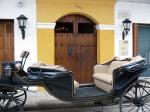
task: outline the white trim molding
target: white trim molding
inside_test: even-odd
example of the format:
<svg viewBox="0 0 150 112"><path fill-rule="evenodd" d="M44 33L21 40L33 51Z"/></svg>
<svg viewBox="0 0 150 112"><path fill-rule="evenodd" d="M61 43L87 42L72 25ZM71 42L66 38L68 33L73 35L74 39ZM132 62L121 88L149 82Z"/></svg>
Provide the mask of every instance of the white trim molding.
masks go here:
<svg viewBox="0 0 150 112"><path fill-rule="evenodd" d="M37 28L48 29L54 29L56 25L56 23L37 23Z"/></svg>
<svg viewBox="0 0 150 112"><path fill-rule="evenodd" d="M110 25L98 24L99 25L95 25L96 30L114 30L114 25Z"/></svg>

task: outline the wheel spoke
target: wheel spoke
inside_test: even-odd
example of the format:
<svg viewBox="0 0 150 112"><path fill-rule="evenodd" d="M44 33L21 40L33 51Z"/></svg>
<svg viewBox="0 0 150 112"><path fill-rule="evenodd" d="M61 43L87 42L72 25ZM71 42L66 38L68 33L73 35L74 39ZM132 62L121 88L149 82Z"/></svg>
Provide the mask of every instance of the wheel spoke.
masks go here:
<svg viewBox="0 0 150 112"><path fill-rule="evenodd" d="M129 112L130 112L137 106L135 106L128 111Z"/></svg>
<svg viewBox="0 0 150 112"><path fill-rule="evenodd" d="M25 100L23 99L17 99L15 100L23 102Z"/></svg>
<svg viewBox="0 0 150 112"><path fill-rule="evenodd" d="M150 94L147 90L146 92L146 89L143 87L142 87L145 92L149 94Z"/></svg>
<svg viewBox="0 0 150 112"><path fill-rule="evenodd" d="M143 98L142 96L142 98L144 102L145 103L149 103L150 99L150 96L148 95L147 95Z"/></svg>
<svg viewBox="0 0 150 112"><path fill-rule="evenodd" d="M146 105L143 107L147 107L145 108L150 111L150 110Z"/></svg>
<svg viewBox="0 0 150 112"><path fill-rule="evenodd" d="M121 106L124 108L127 108L135 105L131 104L133 103L126 105L125 104Z"/></svg>
<svg viewBox="0 0 150 112"><path fill-rule="evenodd" d="M5 109L7 110L11 103L13 101L9 99L6 104L4 108Z"/></svg>
<svg viewBox="0 0 150 112"><path fill-rule="evenodd" d="M142 105L142 112L146 112L145 111L143 107Z"/></svg>
<svg viewBox="0 0 150 112"><path fill-rule="evenodd" d="M145 88L150 88L149 86L142 86Z"/></svg>
<svg viewBox="0 0 150 112"><path fill-rule="evenodd" d="M146 82L143 87L146 86ZM144 92L144 89L142 93L142 96ZM143 88L142 89L143 89Z"/></svg>
<svg viewBox="0 0 150 112"><path fill-rule="evenodd" d="M150 104L145 103L145 105L150 106Z"/></svg>
<svg viewBox="0 0 150 112"><path fill-rule="evenodd" d="M14 98L16 98L20 97L24 95L24 93L23 93L20 95L14 96Z"/></svg>
<svg viewBox="0 0 150 112"><path fill-rule="evenodd" d="M132 94L128 93L126 94L130 94L128 95L131 96L133 99L134 97Z"/></svg>
<svg viewBox="0 0 150 112"><path fill-rule="evenodd" d="M142 94L140 86L139 89L140 97L142 97Z"/></svg>
<svg viewBox="0 0 150 112"><path fill-rule="evenodd" d="M134 95L135 93L135 88L132 88L131 90Z"/></svg>
<svg viewBox="0 0 150 112"><path fill-rule="evenodd" d="M128 100L133 101L133 99L127 96L124 96L124 98L126 98Z"/></svg>
<svg viewBox="0 0 150 112"><path fill-rule="evenodd" d="M130 85L129 86L124 92L122 96L121 95L120 104L120 112L150 112L150 103L149 105L150 99L150 82L142 80L139 80L135 82Z"/></svg>
<svg viewBox="0 0 150 112"><path fill-rule="evenodd" d="M136 112L138 112L140 108L139 106Z"/></svg>

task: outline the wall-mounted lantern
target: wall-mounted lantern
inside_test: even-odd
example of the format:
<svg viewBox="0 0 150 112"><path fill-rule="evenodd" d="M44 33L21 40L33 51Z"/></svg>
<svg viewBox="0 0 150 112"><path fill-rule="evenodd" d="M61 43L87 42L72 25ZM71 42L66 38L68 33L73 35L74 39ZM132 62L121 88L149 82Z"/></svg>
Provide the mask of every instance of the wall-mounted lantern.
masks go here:
<svg viewBox="0 0 150 112"><path fill-rule="evenodd" d="M19 15L21 16L17 17L18 24L22 34L22 39L26 38L25 37L25 30L27 22L27 20L28 18L23 15Z"/></svg>
<svg viewBox="0 0 150 112"><path fill-rule="evenodd" d="M121 23L123 23L124 31L123 29L122 36L123 41L125 38L128 34L128 33L130 30L131 21L127 18Z"/></svg>

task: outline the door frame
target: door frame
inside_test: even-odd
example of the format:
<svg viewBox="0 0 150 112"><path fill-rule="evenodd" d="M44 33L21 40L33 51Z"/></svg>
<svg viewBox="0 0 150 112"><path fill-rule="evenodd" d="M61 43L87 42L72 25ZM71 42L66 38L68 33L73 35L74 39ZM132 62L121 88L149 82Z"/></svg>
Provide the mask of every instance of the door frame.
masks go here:
<svg viewBox="0 0 150 112"><path fill-rule="evenodd" d="M133 56L137 56L138 54L138 35L139 31L138 33L139 26L150 26L150 24L142 23L133 23Z"/></svg>

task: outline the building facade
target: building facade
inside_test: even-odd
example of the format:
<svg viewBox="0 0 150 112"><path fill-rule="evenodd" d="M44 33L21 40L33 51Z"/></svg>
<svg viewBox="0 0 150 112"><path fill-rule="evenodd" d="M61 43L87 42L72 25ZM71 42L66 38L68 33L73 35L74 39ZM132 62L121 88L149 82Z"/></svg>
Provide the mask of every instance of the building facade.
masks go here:
<svg viewBox="0 0 150 112"><path fill-rule="evenodd" d="M1 53L0 60L3 61L7 60L6 57L10 58L10 60L19 60L19 56L22 50L28 50L30 53L29 59L27 61L26 68L33 63L40 61L49 64L59 64L67 68L72 70L76 74L80 74L74 77L80 82L91 82L92 80L93 65L97 63L103 63L111 59L115 56L118 56L122 58L129 57L140 54L143 56L149 57L149 50L150 46L148 41L150 40L148 37L149 33L150 15L149 13L150 9L150 3L146 0L143 2L139 0L139 1L116 0L91 0L93 1L85 0L60 0L62 1L51 0L0 0L0 8L1 6L0 15L0 48L1 46L0 53ZM26 27L25 32L26 35L24 40L22 39L20 30L17 23L17 17L22 14L28 18ZM132 22L131 27L129 33L123 41L122 36L123 27L122 22L125 18L129 18ZM146 40L147 42L144 47L143 48L143 44ZM144 39L142 38L145 33Z"/></svg>
<svg viewBox="0 0 150 112"><path fill-rule="evenodd" d="M115 54L116 56L127 57L131 57L137 55L141 55L147 59L149 62L150 52L150 39L149 35L150 31L149 25L150 27L150 14L148 13L150 10L150 2L147 0L144 1L140 0L139 0L135 2L125 2L125 0L120 1L116 2L115 5ZM122 41L121 38L122 35L121 34L123 30L122 26L122 22L124 19L125 18L129 18L132 22L129 34L126 39L126 41ZM126 50L123 49L125 48Z"/></svg>
<svg viewBox="0 0 150 112"><path fill-rule="evenodd" d="M30 56L27 62L27 65L31 65L33 62L37 62L37 39L36 20L36 1L34 0L27 0L24 2L20 4L20 0L0 0L0 8L1 6L0 15L0 61L21 60L20 59L20 55L22 51L22 50L26 50L30 52ZM26 36L24 40L22 38L21 32L18 26L17 20L16 18L22 14L25 15L27 18L28 16L28 22L25 30L25 34Z"/></svg>

